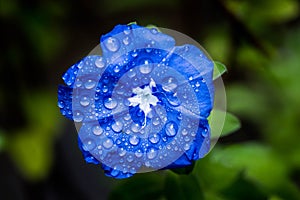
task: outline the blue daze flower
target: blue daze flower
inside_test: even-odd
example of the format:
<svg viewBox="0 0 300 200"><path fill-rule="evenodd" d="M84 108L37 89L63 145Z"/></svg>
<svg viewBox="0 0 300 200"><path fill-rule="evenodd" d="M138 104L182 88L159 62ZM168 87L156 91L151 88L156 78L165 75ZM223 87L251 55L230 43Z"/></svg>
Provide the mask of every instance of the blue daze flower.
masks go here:
<svg viewBox="0 0 300 200"><path fill-rule="evenodd" d="M60 85L58 89L58 105L62 114L69 119L73 120L80 128L78 132L78 143L86 162L101 165L107 176L118 178L127 178L136 173L175 168L187 166L206 155L210 148L210 128L207 120L213 105L214 90L213 85L213 63L203 51L193 45L187 44L180 46L176 46L174 38L159 31L155 28L147 28L132 24L130 25L118 25L109 33L101 37L100 44L102 55L90 55L84 58L68 69L62 77L66 85Z"/></svg>

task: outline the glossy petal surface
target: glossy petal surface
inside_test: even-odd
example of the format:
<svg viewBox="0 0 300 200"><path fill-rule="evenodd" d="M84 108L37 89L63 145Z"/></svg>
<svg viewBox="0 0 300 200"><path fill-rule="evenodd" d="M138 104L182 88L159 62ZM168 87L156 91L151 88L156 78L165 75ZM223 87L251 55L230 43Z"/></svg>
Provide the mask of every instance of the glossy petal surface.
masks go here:
<svg viewBox="0 0 300 200"><path fill-rule="evenodd" d="M153 29L144 28L137 25L118 25L109 33L101 37L102 56L95 55L86 57L73 66L62 77L68 87L60 86L59 91L59 104L68 105L68 109L60 106L62 114L78 123L82 123L79 132L79 145L87 162L97 164L101 163L106 175L117 178L127 178L138 172L144 172L162 169L181 167L189 165L195 160L203 157L209 151L210 131L207 119L212 108L214 92L212 80L213 62L199 49L191 45L175 46L175 40L170 36Z"/></svg>

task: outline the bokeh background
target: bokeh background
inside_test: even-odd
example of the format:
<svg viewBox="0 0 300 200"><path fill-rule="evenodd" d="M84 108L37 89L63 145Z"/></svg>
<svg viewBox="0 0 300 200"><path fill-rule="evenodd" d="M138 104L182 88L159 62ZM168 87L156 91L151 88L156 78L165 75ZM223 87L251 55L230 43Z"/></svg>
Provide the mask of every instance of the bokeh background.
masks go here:
<svg viewBox="0 0 300 200"><path fill-rule="evenodd" d="M0 74L0 200L30 200L41 199L50 200L71 199L75 200L118 199L194 199L220 200L243 199L295 200L300 199L300 88L299 80L300 70L300 3L296 0L198 0L104 0L100 1L16 0L0 0L1 35ZM85 163L77 146L77 134L73 123L61 116L57 107L57 86L62 83L61 76L70 66L88 54L99 42L100 35L109 32L116 24L126 24L134 21L143 26L150 24L176 30L186 34L198 41L210 54L213 58L225 64L229 70L223 77L227 94L228 110L238 116L243 127L232 134L222 137L211 153L203 159L197 162L191 173L181 175L168 171L139 174L128 180L115 180L104 176L100 167Z"/></svg>

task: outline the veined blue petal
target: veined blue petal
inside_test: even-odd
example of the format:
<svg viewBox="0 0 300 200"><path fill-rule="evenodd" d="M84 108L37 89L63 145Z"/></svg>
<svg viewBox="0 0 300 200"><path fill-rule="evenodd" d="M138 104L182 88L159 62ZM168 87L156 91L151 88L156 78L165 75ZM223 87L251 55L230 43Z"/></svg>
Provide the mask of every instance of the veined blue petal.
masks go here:
<svg viewBox="0 0 300 200"><path fill-rule="evenodd" d="M67 118L71 120L73 120L72 103L72 88L67 87L62 85L59 85L58 88L58 106L60 109L61 114Z"/></svg>
<svg viewBox="0 0 300 200"><path fill-rule="evenodd" d="M79 136L78 138L78 145L86 162L89 163L96 164L100 164L100 162L92 155L91 155L89 151L86 151L84 146Z"/></svg>
<svg viewBox="0 0 300 200"><path fill-rule="evenodd" d="M107 34L102 36L100 40L101 49L103 50L103 56L110 62L114 62L114 60L127 53L135 50L148 48L152 48L170 50L175 47L175 41L172 37L157 31L158 30L141 27L135 24L129 25L119 25L114 28L111 32Z"/></svg>

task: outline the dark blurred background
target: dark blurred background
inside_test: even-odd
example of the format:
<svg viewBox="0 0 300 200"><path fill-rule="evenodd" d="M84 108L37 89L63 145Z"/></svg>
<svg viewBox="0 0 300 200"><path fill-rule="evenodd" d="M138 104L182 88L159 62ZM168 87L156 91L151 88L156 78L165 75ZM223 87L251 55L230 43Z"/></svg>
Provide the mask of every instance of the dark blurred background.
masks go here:
<svg viewBox="0 0 300 200"><path fill-rule="evenodd" d="M300 63L300 28L299 1L295 0L206 0L144 0L60 1L41 0L41 1L0 0L1 35L0 74L0 200L19 200L44 199L48 200L67 199L79 200L84 199L172 199L172 194L176 191L182 191L177 199L265 199L275 200L286 199L300 199L300 91L299 87ZM128 180L119 181L104 176L102 170L97 166L85 164L77 145L77 134L73 123L61 116L57 107L57 86L62 83L61 76L70 66L88 54L99 42L99 37L108 32L117 24L126 24L134 21L143 26L150 24L179 31L198 41L210 54L214 60L222 61L228 68L228 73L223 75L227 94L228 110L240 118L242 126L240 130L221 138L211 153L203 159L197 162L192 175L171 175L164 172L140 174ZM196 190L188 190L195 187L194 180L197 186Z"/></svg>

